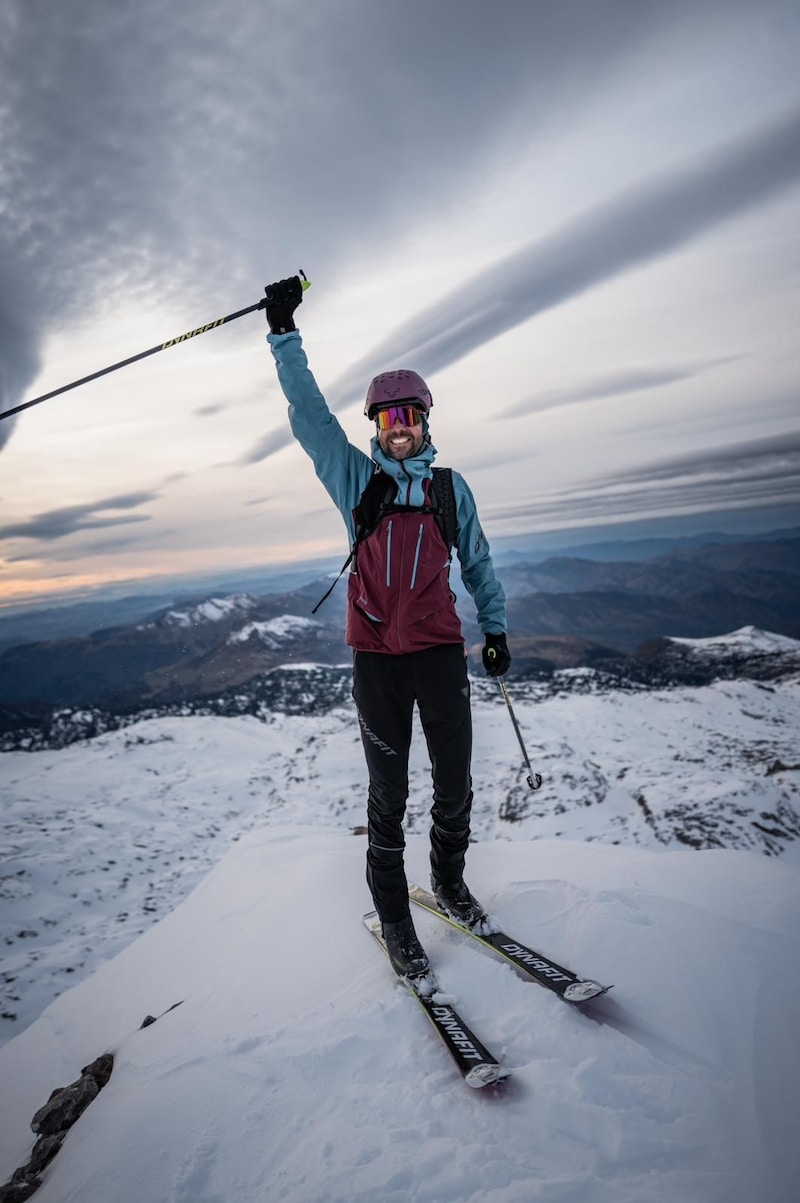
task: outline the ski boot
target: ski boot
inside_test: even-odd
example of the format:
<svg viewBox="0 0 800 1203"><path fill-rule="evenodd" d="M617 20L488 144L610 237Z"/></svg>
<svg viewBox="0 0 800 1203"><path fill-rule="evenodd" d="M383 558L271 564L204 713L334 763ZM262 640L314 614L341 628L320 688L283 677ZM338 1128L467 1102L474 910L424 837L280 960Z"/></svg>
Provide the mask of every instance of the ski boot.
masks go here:
<svg viewBox="0 0 800 1203"><path fill-rule="evenodd" d="M452 919L470 929L479 927L487 917L485 909L472 895L464 883L463 879L452 885L445 885L432 878L431 880L432 890L440 909Z"/></svg>
<svg viewBox="0 0 800 1203"><path fill-rule="evenodd" d="M429 960L417 937L411 916L409 915L396 923L384 922L382 926L384 940L391 964L398 976L405 978L414 979L422 977L430 971Z"/></svg>

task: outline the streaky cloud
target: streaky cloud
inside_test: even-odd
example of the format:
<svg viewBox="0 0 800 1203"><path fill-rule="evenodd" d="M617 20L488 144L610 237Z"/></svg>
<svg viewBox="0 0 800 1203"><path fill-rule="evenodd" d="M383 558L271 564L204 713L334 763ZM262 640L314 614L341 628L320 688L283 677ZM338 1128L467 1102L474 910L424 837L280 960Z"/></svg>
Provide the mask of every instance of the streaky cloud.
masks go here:
<svg viewBox="0 0 800 1203"><path fill-rule="evenodd" d="M357 361L324 392L333 411L344 409L363 397L367 381L379 371L401 366L412 367L428 376L442 370L516 326L640 264L661 257L776 196L800 179L800 109L794 108L762 127L653 178L581 215L545 239L538 239L478 274L398 328ZM253 464L284 448L293 440L290 433L271 432L239 461Z"/></svg>
<svg viewBox="0 0 800 1203"><path fill-rule="evenodd" d="M631 516L666 511L705 510L774 505L790 506L800 504L800 433L744 441L736 444L668 457L626 472L618 471L577 486L543 491L533 497L486 507L485 516L489 521L520 520L547 522L625 515Z"/></svg>
<svg viewBox="0 0 800 1203"><path fill-rule="evenodd" d="M350 368L327 393L336 408L352 403L363 391L366 382L376 371L403 364L432 375L503 333L625 271L674 250L776 196L800 178L800 109L794 108L763 127L647 181L583 214L543 240L537 240L477 275L396 330Z"/></svg>
<svg viewBox="0 0 800 1203"><path fill-rule="evenodd" d="M598 377L591 381L571 387L546 390L512 405L497 412L496 417L506 419L541 413L574 405L609 399L631 393L648 391L691 380L711 369L741 359L741 354L714 359L704 363L658 368L635 368Z"/></svg>
<svg viewBox="0 0 800 1203"><path fill-rule="evenodd" d="M264 460L291 445L295 441L290 431L283 429L269 432L264 436L247 452L234 462L241 466L251 465Z"/></svg>
<svg viewBox="0 0 800 1203"><path fill-rule="evenodd" d="M158 494L152 491L142 491L133 493L116 495L92 502L46 511L24 521L0 527L0 539L23 538L38 540L58 540L78 532L149 521L149 515L115 514L114 511L128 511L139 507L157 498Z"/></svg>
<svg viewBox="0 0 800 1203"><path fill-rule="evenodd" d="M772 470L776 475L784 465L792 465L793 470L800 472L800 432L790 432L785 434L773 435L720 447L708 447L659 460L630 472L622 471L615 473L615 480L623 482L643 479L648 480L663 479L679 475L718 472L732 473L738 470L745 470L754 465L769 462Z"/></svg>

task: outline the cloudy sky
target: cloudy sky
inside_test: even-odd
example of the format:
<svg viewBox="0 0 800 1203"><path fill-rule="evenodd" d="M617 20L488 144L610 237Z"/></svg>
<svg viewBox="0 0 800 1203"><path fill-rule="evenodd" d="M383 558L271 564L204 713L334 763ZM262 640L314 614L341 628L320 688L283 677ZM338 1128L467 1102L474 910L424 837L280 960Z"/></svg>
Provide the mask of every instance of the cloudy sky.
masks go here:
<svg viewBox="0 0 800 1203"><path fill-rule="evenodd" d="M313 371L353 441L366 448L371 431L361 412L367 381L386 367L410 366L427 376L435 398L431 429L440 459L468 476L491 540L571 529L581 542L593 528L664 518L678 528L756 530L800 522L800 338L800 4L793 0L501 0L492 7L476 0L226 0L115 0L4 0L0 13L0 406L3 411L261 299L265 282L305 269L313 284L298 315ZM0 605L44 601L171 576L345 554L344 528L289 433L260 314L254 313L0 422Z"/></svg>

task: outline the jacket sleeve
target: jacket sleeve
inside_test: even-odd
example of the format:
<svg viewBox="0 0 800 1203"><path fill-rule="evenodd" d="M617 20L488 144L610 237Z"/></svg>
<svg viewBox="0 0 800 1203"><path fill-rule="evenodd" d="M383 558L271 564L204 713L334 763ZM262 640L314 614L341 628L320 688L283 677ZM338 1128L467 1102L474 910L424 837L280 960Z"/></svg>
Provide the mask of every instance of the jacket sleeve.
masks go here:
<svg viewBox="0 0 800 1203"><path fill-rule="evenodd" d="M476 606L478 624L483 634L498 634L507 632L507 619L505 595L502 585L496 575L492 561L489 544L481 526L473 494L461 475L453 470L453 481L457 510L458 540L456 549L463 581Z"/></svg>
<svg viewBox="0 0 800 1203"><path fill-rule="evenodd" d="M294 436L312 460L316 474L342 515L352 544L354 536L352 512L375 469L370 457L349 442L343 428L331 412L310 370L299 331L295 331L282 335L266 335L277 366L279 382L289 404L288 415Z"/></svg>

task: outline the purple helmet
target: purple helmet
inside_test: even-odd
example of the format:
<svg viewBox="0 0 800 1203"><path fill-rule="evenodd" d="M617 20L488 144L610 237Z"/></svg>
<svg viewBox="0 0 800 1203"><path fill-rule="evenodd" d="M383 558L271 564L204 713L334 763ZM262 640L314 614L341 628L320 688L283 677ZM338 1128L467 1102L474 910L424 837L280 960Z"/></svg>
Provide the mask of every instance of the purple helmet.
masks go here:
<svg viewBox="0 0 800 1203"><path fill-rule="evenodd" d="M408 402L418 407L424 414L428 413L433 404L432 396L424 380L416 372L408 370L392 370L380 374L373 379L369 386L366 398L364 413L371 420L377 411L387 406Z"/></svg>

